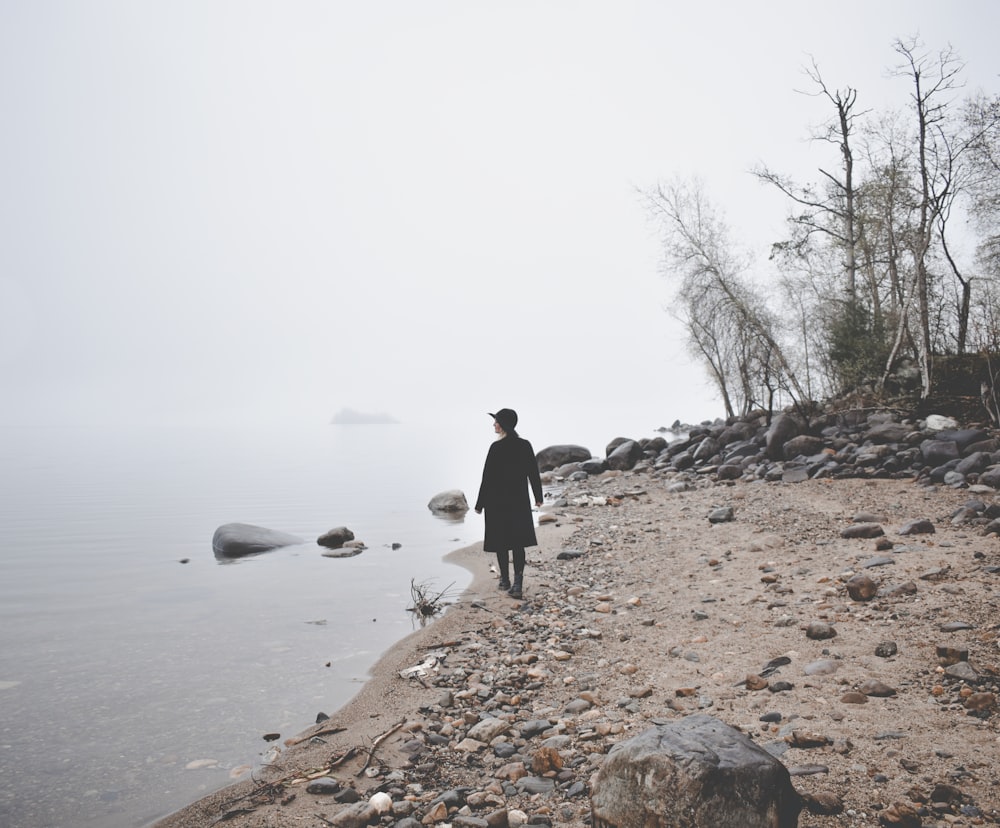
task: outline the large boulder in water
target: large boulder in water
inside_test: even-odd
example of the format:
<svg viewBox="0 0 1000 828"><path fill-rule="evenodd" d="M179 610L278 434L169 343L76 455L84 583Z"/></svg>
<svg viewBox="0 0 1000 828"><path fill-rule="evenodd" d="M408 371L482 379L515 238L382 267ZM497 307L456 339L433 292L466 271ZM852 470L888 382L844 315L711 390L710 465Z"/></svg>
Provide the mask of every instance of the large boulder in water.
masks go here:
<svg viewBox="0 0 1000 828"><path fill-rule="evenodd" d="M739 731L710 716L699 714L649 729L612 748L593 781L591 793L592 824L597 828L633 828L637 826L683 826L687 828L795 828L802 803L783 764Z"/></svg>
<svg viewBox="0 0 1000 828"><path fill-rule="evenodd" d="M301 544L306 542L297 536L254 525L242 523L228 523L217 528L213 536L213 550L218 558L236 558L260 553L287 546Z"/></svg>
<svg viewBox="0 0 1000 828"><path fill-rule="evenodd" d="M561 444L547 447L537 453L536 458L540 471L548 471L572 462L581 462L591 459L591 452L583 446L568 444Z"/></svg>
<svg viewBox="0 0 1000 828"><path fill-rule="evenodd" d="M432 512L463 513L469 511L469 506L465 495L461 490L455 489L438 493L432 497L427 505Z"/></svg>

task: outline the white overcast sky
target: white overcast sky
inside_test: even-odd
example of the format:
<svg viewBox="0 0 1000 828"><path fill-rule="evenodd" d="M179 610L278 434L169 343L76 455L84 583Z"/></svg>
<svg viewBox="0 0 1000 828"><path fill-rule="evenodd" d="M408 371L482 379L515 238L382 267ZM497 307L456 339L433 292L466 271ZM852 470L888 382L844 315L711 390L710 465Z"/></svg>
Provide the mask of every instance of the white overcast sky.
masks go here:
<svg viewBox="0 0 1000 828"><path fill-rule="evenodd" d="M795 92L809 87L801 69L813 56L829 85L859 88L859 108L904 105L907 85L887 77L893 39L917 35L934 51L951 44L966 62L968 87L998 91L1000 2L869 2L427 2L0 0L0 422L326 421L342 407L438 421L504 406L573 418L583 411L641 414L651 427L723 413L701 370L685 356L680 328L664 310L672 289L659 273L659 242L635 191L672 176L700 175L740 239L765 255L782 232L785 205L747 173L759 161L810 179L819 165L836 164L829 147L807 143L809 127L830 115L822 101Z"/></svg>

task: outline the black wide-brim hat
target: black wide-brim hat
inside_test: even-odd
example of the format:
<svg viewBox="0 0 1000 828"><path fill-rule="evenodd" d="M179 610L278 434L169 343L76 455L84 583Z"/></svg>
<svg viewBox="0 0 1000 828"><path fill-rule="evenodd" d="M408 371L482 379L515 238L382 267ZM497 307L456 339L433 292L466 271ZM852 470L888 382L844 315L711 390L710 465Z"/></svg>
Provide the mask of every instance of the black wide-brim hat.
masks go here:
<svg viewBox="0 0 1000 828"><path fill-rule="evenodd" d="M507 408L503 408L494 413L489 413L489 416L493 417L500 425L505 432L511 432L515 430L518 420L518 416L515 410Z"/></svg>

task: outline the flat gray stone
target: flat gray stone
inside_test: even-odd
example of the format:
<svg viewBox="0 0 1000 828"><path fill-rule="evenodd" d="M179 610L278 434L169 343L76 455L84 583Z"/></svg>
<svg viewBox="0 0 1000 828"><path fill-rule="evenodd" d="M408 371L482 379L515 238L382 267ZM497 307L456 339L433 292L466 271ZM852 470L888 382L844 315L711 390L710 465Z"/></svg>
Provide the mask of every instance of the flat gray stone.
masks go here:
<svg viewBox="0 0 1000 828"><path fill-rule="evenodd" d="M287 546L306 543L303 539L289 534L251 524L239 523L229 523L218 527L213 536L212 544L215 555L220 558L237 558L269 551Z"/></svg>

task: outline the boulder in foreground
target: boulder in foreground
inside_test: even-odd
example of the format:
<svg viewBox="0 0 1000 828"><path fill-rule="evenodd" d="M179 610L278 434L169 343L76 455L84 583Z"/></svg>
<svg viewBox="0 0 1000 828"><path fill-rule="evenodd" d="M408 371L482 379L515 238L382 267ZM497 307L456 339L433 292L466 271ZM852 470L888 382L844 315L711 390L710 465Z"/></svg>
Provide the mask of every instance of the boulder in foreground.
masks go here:
<svg viewBox="0 0 1000 828"><path fill-rule="evenodd" d="M592 783L591 802L593 828L616 828L684 826L688 828L796 828L802 803L783 764L741 732L708 715L698 714L664 725L655 726L612 748Z"/></svg>
<svg viewBox="0 0 1000 828"><path fill-rule="evenodd" d="M267 528L245 523L229 523L218 527L213 536L213 550L218 558L237 558L260 553L287 546L301 544L305 541L299 537Z"/></svg>

